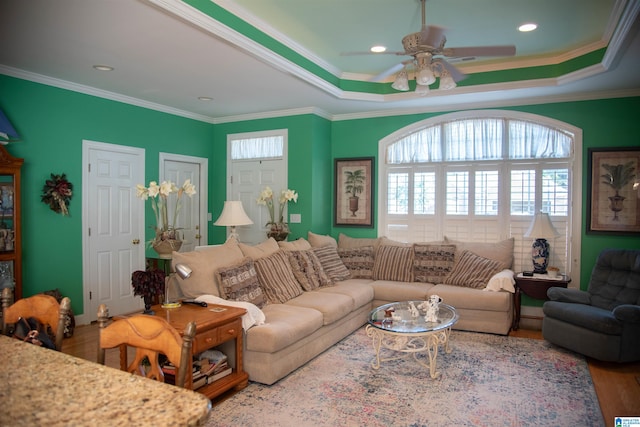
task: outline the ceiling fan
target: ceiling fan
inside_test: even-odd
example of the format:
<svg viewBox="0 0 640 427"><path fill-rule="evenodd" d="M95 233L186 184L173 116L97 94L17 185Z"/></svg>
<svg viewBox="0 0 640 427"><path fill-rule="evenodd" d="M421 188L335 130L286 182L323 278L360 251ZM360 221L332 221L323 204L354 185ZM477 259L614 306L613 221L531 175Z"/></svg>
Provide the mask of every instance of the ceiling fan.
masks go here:
<svg viewBox="0 0 640 427"><path fill-rule="evenodd" d="M464 58L482 56L488 57L503 56L514 56L516 49L514 45L503 45L468 47L445 48L446 40L444 27L432 25L426 26L426 0L421 0L422 24L421 31L406 35L402 40L404 51L398 52L382 52L382 54L390 54L404 56L411 56L412 58L397 64L372 78L371 81L380 81L392 74L400 71L393 85L394 89L405 91L409 90L408 77L406 70L407 66L413 65L416 70L417 91L425 93L428 89L428 85L434 83L436 77L440 77L440 89L450 89L456 86L455 82L462 80L466 76L462 72L444 58ZM354 53L347 53L344 55L361 54L381 54L368 52Z"/></svg>

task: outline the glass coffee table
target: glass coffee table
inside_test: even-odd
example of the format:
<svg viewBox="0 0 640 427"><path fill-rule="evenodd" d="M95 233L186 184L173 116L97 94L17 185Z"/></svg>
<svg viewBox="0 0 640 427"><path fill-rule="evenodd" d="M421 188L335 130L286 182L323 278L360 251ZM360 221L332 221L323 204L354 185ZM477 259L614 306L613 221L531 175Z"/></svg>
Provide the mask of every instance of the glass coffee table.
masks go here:
<svg viewBox="0 0 640 427"><path fill-rule="evenodd" d="M446 353L450 353L449 338L451 328L457 321L459 317L454 307L446 304L440 303L436 322L426 322L426 310L420 306L425 301L405 301L386 304L371 311L366 328L367 336L371 337L376 358L371 362L373 369L379 369L382 362L393 360L413 355L414 359L423 366L429 368L431 377L436 378L439 374L436 370L436 362L438 351L438 347L442 344ZM393 357L381 358L380 354L382 348L402 353ZM417 356L425 351L428 356L428 363Z"/></svg>

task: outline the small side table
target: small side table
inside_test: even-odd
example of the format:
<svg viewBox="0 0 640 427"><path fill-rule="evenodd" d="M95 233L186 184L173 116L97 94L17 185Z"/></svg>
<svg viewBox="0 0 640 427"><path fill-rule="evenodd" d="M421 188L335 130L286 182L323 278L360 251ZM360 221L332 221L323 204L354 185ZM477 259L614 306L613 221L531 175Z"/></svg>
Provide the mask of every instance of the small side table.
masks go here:
<svg viewBox="0 0 640 427"><path fill-rule="evenodd" d="M518 273L515 278L514 308L515 312L512 328L514 330L518 330L521 314L521 292L534 299L547 300L547 290L552 287L561 287L566 288L571 281L569 277L563 274L560 275L556 278L551 278L545 274L534 274L534 276L523 276L522 273Z"/></svg>

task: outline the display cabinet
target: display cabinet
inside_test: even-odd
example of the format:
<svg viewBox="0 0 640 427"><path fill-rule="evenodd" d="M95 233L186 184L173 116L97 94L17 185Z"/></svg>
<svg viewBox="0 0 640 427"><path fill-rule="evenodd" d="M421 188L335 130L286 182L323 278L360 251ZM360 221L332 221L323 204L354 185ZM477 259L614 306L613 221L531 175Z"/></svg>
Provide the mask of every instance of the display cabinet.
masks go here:
<svg viewBox="0 0 640 427"><path fill-rule="evenodd" d="M21 214L21 186L21 168L25 159L12 157L4 146L0 145L0 288L13 287L14 301L22 298L22 293Z"/></svg>

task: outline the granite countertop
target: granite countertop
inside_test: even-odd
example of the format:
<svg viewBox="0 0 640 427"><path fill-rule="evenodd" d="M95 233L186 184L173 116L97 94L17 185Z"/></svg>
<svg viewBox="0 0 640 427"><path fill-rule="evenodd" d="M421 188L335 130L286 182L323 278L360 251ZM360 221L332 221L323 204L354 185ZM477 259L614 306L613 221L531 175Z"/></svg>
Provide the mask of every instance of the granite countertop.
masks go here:
<svg viewBox="0 0 640 427"><path fill-rule="evenodd" d="M0 425L23 426L53 426L116 425L157 426L200 425L206 423L212 404L204 395L192 391L151 380L69 355L22 342L15 339L0 335Z"/></svg>

